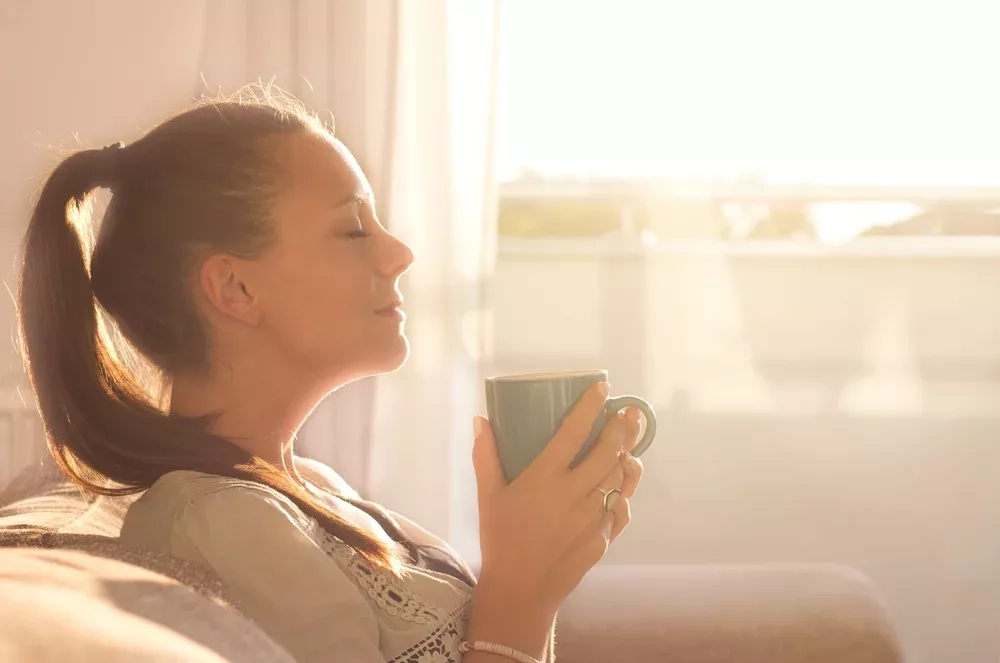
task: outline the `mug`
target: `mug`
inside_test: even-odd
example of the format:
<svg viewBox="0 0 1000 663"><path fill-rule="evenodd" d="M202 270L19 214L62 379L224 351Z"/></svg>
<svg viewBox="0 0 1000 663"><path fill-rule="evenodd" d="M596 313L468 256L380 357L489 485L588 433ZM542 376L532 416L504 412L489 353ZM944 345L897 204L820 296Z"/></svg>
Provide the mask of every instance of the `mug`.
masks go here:
<svg viewBox="0 0 1000 663"><path fill-rule="evenodd" d="M496 440L501 465L508 482L517 477L538 456L560 427L565 417L587 389L599 382L608 380L607 370L591 370L578 372L558 372L490 377L485 382L487 414ZM605 409L597 418L588 436L569 467L575 467L593 447L609 417L628 406L635 406L642 412L646 425L642 438L631 453L637 457L647 450L653 440L656 429L655 413L647 401L635 396L608 397Z"/></svg>

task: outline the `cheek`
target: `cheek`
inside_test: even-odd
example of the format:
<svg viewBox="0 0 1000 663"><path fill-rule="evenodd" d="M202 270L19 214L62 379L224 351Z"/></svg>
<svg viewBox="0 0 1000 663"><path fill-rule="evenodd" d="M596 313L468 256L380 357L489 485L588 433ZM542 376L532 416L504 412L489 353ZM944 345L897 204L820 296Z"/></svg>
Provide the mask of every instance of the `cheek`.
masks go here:
<svg viewBox="0 0 1000 663"><path fill-rule="evenodd" d="M282 337L281 342L296 346L297 351L315 359L323 357L334 358L357 347L358 340L363 340L371 312L370 274L368 270L350 260L340 260L339 264L333 262L308 265L300 263L284 270L284 279L270 295L274 305L269 312L269 326Z"/></svg>

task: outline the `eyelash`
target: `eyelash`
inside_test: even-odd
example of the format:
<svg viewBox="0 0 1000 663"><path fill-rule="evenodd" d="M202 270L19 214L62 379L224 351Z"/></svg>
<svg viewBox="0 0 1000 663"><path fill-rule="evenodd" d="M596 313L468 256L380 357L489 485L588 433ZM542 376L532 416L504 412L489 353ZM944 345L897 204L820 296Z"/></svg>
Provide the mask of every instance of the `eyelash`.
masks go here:
<svg viewBox="0 0 1000 663"><path fill-rule="evenodd" d="M364 231L359 229L359 230L350 231L346 236L352 239L361 239L369 237L371 234Z"/></svg>

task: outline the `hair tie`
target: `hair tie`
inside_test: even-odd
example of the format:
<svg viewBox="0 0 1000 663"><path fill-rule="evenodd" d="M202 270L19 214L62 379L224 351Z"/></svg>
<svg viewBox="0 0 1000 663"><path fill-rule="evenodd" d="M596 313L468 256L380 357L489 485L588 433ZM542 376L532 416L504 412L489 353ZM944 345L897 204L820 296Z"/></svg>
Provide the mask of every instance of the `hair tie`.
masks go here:
<svg viewBox="0 0 1000 663"><path fill-rule="evenodd" d="M125 147L121 141L107 145L100 150L104 163L103 174L97 184L103 188L113 189L120 182L120 170L119 157L117 153Z"/></svg>

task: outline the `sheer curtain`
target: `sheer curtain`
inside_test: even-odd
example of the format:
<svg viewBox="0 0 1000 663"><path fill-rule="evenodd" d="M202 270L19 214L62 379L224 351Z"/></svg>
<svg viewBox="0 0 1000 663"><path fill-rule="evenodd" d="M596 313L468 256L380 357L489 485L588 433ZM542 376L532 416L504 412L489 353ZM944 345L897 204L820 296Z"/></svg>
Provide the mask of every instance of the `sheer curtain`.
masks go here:
<svg viewBox="0 0 1000 663"><path fill-rule="evenodd" d="M471 415L479 408L479 359L483 337L483 286L491 272L494 252L493 141L499 19L498 0L470 2L459 0L300 0L280 3L257 0L214 0L207 4L201 70L209 93L261 78L294 93L312 107L332 111L338 135L354 152L371 181L385 225L413 247L417 261L403 284L413 356L397 374L351 384L329 397L313 415L300 436L301 452L331 464L365 495L399 511L474 553L475 508L471 460Z"/></svg>
<svg viewBox="0 0 1000 663"><path fill-rule="evenodd" d="M404 285L409 317L407 327L413 350L409 363L395 374L378 379L375 399L371 485L373 497L447 538L471 561L477 555L475 489L471 458L471 418L480 406L481 391L479 362L484 346L487 317L486 288L495 259L495 193L493 167L500 2L435 1L399 3L395 134L389 167L389 192L385 207L391 229L410 244L418 258Z"/></svg>

